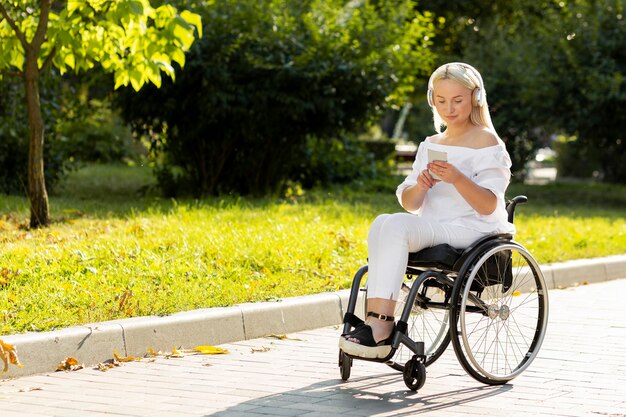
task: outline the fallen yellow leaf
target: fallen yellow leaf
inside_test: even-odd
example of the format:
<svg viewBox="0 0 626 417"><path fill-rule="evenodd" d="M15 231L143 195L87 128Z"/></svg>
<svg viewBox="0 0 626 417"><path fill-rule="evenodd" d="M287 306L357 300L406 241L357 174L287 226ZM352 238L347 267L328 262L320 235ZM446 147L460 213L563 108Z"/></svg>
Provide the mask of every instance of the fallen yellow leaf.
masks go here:
<svg viewBox="0 0 626 417"><path fill-rule="evenodd" d="M286 334L281 335L271 334L264 337L269 338L275 338L281 340L294 340L301 341L302 339L288 337Z"/></svg>
<svg viewBox="0 0 626 417"><path fill-rule="evenodd" d="M226 349L221 348L213 346L198 346L194 347L193 351L203 354L226 354L230 352Z"/></svg>
<svg viewBox="0 0 626 417"><path fill-rule="evenodd" d="M116 351L114 351L114 357L115 361L122 362L142 361L142 358L138 358L133 356L125 357L120 357Z"/></svg>
<svg viewBox="0 0 626 417"><path fill-rule="evenodd" d="M281 340L287 339L288 338L286 334L281 335L271 334L264 337L269 338L275 338Z"/></svg>
<svg viewBox="0 0 626 417"><path fill-rule="evenodd" d="M4 365L3 372L7 372L10 364L14 364L20 368L24 367L19 361L17 354L16 348L12 345L4 342L0 339L0 357L3 361Z"/></svg>
<svg viewBox="0 0 626 417"><path fill-rule="evenodd" d="M171 353L172 354L166 354L165 357L168 358L182 358L183 356L179 350L175 347L174 347Z"/></svg>

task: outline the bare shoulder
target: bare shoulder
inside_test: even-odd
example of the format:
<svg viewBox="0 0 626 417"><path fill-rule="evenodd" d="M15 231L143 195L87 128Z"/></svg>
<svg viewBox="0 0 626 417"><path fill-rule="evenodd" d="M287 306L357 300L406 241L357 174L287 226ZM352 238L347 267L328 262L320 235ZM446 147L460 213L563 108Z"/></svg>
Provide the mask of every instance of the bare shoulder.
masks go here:
<svg viewBox="0 0 626 417"><path fill-rule="evenodd" d="M491 130L486 128L482 128L475 132L472 138L472 147L478 149L497 145L502 142L497 135Z"/></svg>
<svg viewBox="0 0 626 417"><path fill-rule="evenodd" d="M426 137L425 141L429 141L427 142L438 144L442 142L443 138L443 133L439 133L434 135Z"/></svg>

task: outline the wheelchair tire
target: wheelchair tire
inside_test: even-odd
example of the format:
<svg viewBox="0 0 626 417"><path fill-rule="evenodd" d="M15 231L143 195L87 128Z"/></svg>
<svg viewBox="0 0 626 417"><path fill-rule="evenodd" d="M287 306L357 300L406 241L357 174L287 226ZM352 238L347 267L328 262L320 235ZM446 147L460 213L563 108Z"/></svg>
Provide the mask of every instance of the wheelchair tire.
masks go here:
<svg viewBox="0 0 626 417"><path fill-rule="evenodd" d="M417 299L413 306L408 322L407 334L413 341L424 341L424 353L426 357L424 366L429 366L439 358L447 348L450 342L449 327L449 309L443 309L423 308L418 305ZM396 352L393 359L387 362L389 366L401 372L403 372L407 362L413 357L414 353L404 345L400 345ZM396 316L400 316L413 282L412 280L408 280L403 283L396 309ZM438 288L430 287L425 290L426 294L429 298L442 297L444 296Z"/></svg>
<svg viewBox="0 0 626 417"><path fill-rule="evenodd" d="M426 368L424 364L414 358L413 358L408 361L404 367L403 372L403 379L406 385L410 390L415 391L419 390L424 386L426 379Z"/></svg>
<svg viewBox="0 0 626 417"><path fill-rule="evenodd" d="M504 384L519 375L531 364L538 352L545 336L548 318L548 292L542 272L534 259L524 247L513 241L491 246L467 261L468 267L463 267L452 291L451 315L454 319L450 332L455 353L462 366L472 377L481 382L492 385Z"/></svg>
<svg viewBox="0 0 626 417"><path fill-rule="evenodd" d="M350 377L351 372L351 368L353 359L351 358L340 349L339 352L339 365L341 377L342 381L347 381Z"/></svg>

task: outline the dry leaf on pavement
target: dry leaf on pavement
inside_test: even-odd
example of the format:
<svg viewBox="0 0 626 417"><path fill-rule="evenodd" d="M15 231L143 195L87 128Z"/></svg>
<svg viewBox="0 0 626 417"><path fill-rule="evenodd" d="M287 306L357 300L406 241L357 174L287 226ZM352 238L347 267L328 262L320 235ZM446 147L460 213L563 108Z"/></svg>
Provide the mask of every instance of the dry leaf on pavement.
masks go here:
<svg viewBox="0 0 626 417"><path fill-rule="evenodd" d="M273 334L272 334L264 336L267 338L275 338L281 340L296 340L301 341L302 339L288 337L286 334L279 335Z"/></svg>
<svg viewBox="0 0 626 417"><path fill-rule="evenodd" d="M193 351L202 354L227 354L230 352L226 349L225 349L213 346L197 346L195 347L194 347Z"/></svg>
<svg viewBox="0 0 626 417"><path fill-rule="evenodd" d="M109 362L99 363L96 365L96 369L100 371L105 372L114 367L120 366L120 363L116 361L112 362Z"/></svg>
<svg viewBox="0 0 626 417"><path fill-rule="evenodd" d="M140 361L143 359L139 357L130 356L126 357L120 357L116 351L114 351L114 360L121 363L124 362Z"/></svg>
<svg viewBox="0 0 626 417"><path fill-rule="evenodd" d="M78 363L77 359L76 359L72 357L67 357L57 365L57 371L76 371L84 368L84 365Z"/></svg>
<svg viewBox="0 0 626 417"><path fill-rule="evenodd" d="M7 372L10 364L13 364L21 368L24 366L19 362L17 355L16 348L12 345L4 342L0 339L0 357L3 361L4 365L3 372Z"/></svg>
<svg viewBox="0 0 626 417"><path fill-rule="evenodd" d="M262 346L261 348L251 348L251 353L260 352L266 352L270 350L271 350L271 348Z"/></svg>

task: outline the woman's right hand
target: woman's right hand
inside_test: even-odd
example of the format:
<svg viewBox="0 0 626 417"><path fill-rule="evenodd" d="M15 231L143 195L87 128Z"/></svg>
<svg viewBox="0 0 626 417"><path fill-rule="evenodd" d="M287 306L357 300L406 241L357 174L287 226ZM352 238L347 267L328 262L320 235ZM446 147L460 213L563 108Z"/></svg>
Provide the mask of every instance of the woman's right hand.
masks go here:
<svg viewBox="0 0 626 417"><path fill-rule="evenodd" d="M424 169L420 174L417 179L417 183L418 187L424 190L427 190L433 187L436 183L440 182L440 181L433 178L429 172L428 169Z"/></svg>
<svg viewBox="0 0 626 417"><path fill-rule="evenodd" d="M401 204L407 211L412 212L416 211L420 208L429 189L433 187L438 181L434 180L427 170L422 170L417 178L417 183L413 186L404 189L401 198Z"/></svg>

